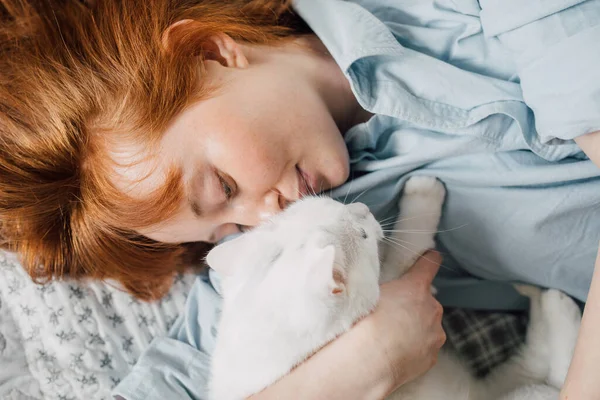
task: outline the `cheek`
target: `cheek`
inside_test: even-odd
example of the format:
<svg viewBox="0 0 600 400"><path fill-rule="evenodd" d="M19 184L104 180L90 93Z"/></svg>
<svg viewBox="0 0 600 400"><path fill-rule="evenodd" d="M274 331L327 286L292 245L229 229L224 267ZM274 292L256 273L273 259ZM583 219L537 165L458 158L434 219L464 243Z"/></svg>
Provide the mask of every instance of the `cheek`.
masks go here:
<svg viewBox="0 0 600 400"><path fill-rule="evenodd" d="M253 132L230 135L224 142L222 147L215 156L223 164L222 168L233 176L241 186L247 187L271 185L277 181L290 158L284 141L276 135L264 130L260 135Z"/></svg>
<svg viewBox="0 0 600 400"><path fill-rule="evenodd" d="M211 241L216 243L217 242L218 242L227 236L240 233L240 231L237 226L237 225L229 223L230 224L223 224L219 226L215 229L214 234Z"/></svg>
<svg viewBox="0 0 600 400"><path fill-rule="evenodd" d="M168 243L205 242L210 242L212 238L220 227L219 220L224 218L216 216L201 218L196 217L187 206L183 206L181 210L170 219L159 224L138 230L139 233L151 239L159 242Z"/></svg>
<svg viewBox="0 0 600 400"><path fill-rule="evenodd" d="M313 133L306 138L310 145L308 149L310 159L315 160L320 172L333 187L341 185L348 179L349 173L349 154L343 136L329 114L324 114L322 110L318 118L312 119L311 126L306 128L305 132Z"/></svg>

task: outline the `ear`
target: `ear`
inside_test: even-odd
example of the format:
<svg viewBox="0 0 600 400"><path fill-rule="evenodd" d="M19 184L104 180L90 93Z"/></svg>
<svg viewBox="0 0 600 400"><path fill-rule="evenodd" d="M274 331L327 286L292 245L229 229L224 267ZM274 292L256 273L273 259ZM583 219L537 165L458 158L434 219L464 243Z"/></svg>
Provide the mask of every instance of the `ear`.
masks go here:
<svg viewBox="0 0 600 400"><path fill-rule="evenodd" d="M309 261L311 265L309 266L316 276L319 285L324 284L327 290L331 295L338 296L344 294L346 290L346 275L342 268L335 262L336 250L334 244L330 244L323 247L319 247L310 249Z"/></svg>
<svg viewBox="0 0 600 400"><path fill-rule="evenodd" d="M245 254L252 250L253 241L249 237L254 235L248 234L242 234L242 235L218 245L211 250L206 257L206 261L209 266L223 276L228 276L233 274L241 262Z"/></svg>
<svg viewBox="0 0 600 400"><path fill-rule="evenodd" d="M226 67L243 69L248 67L249 63L243 47L230 37L229 35L221 33L212 36L205 41L202 46L205 59L217 61L222 65Z"/></svg>
<svg viewBox="0 0 600 400"><path fill-rule="evenodd" d="M222 66L233 68L247 68L249 64L246 56L244 52L244 48L228 35L223 33L219 33L203 38L197 38L196 43L197 43L196 50L198 53L202 53L205 59L219 62ZM162 46L167 51L172 51L177 45L183 37L191 35L201 30L196 28L198 22L190 19L183 19L172 24L163 32L162 39Z"/></svg>
<svg viewBox="0 0 600 400"><path fill-rule="evenodd" d="M173 50L177 42L178 33L179 31L191 26L193 24L193 20L188 19L184 19L176 22L170 25L163 33L161 38L161 42L162 46L165 51L169 52Z"/></svg>

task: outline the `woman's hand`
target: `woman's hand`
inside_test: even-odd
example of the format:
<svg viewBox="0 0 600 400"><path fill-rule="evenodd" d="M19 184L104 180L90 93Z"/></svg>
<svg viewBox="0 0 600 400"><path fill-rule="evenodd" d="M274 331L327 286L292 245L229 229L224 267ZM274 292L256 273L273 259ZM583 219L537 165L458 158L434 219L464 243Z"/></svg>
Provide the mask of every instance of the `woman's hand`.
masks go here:
<svg viewBox="0 0 600 400"><path fill-rule="evenodd" d="M382 285L380 302L374 312L358 323L349 331L326 346L286 376L260 393L254 395L251 399L278 399L291 397L306 399L382 399L398 387L420 376L435 364L438 352L445 340L445 335L441 326L442 308L432 295L430 289L432 281L439 268L441 258L436 252L428 252L401 278Z"/></svg>
<svg viewBox="0 0 600 400"><path fill-rule="evenodd" d="M436 362L438 353L446 338L441 322L443 310L441 305L433 296L431 292L432 281L440 267L441 258L438 252L428 252L401 278L382 285L380 301L374 313L356 326L365 323L368 343L378 343L372 351L380 351L379 356L387 361L393 389L420 376L431 368Z"/></svg>

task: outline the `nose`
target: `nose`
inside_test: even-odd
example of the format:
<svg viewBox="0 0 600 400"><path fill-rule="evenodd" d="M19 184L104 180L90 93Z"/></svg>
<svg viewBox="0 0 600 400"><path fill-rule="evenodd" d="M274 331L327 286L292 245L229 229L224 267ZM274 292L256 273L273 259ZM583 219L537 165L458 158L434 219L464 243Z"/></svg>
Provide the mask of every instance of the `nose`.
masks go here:
<svg viewBox="0 0 600 400"><path fill-rule="evenodd" d="M274 189L272 189L265 195L258 205L258 215L261 221L270 217L284 210L289 205L289 201L278 191Z"/></svg>
<svg viewBox="0 0 600 400"><path fill-rule="evenodd" d="M347 208L351 213L360 218L365 218L370 212L369 208L364 204L362 203L354 203L347 205Z"/></svg>
<svg viewBox="0 0 600 400"><path fill-rule="evenodd" d="M265 195L252 199L248 199L242 207L239 207L239 211L237 213L235 223L251 227L257 225L261 222L281 212L289 205L290 201L276 190L269 190Z"/></svg>

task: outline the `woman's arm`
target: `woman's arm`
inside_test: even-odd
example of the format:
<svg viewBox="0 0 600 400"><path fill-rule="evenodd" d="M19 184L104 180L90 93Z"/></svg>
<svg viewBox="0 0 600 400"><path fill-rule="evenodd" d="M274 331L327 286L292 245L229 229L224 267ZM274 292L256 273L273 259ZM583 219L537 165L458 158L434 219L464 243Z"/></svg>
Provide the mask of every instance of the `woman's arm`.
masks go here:
<svg viewBox="0 0 600 400"><path fill-rule="evenodd" d="M598 339L600 332L600 252L599 252L584 314L574 356L569 369L568 375L562 390L561 395L561 400L575 400L600 399L600 382L597 375L598 367L600 364L600 346Z"/></svg>
<svg viewBox="0 0 600 400"><path fill-rule="evenodd" d="M368 342L365 328L361 324L367 324L371 322L364 321L325 347L286 376L262 392L251 397L251 400L286 399L291 397L301 399L322 399L341 400L354 398L367 400L383 399L393 386L392 377L387 366L387 360L378 360L374 350L372 355L367 352L378 344Z"/></svg>
<svg viewBox="0 0 600 400"><path fill-rule="evenodd" d="M401 385L414 379L424 373L435 364L438 352L445 340L445 335L441 326L442 307L432 295L430 289L431 283L440 266L440 256L436 253L430 253L421 258L409 272L400 279L383 285L379 304L375 311L360 322L348 332L326 346L282 379L258 394L252 396L251 400L263 400L289 398L314 399L344 400L349 399L381 399Z"/></svg>
<svg viewBox="0 0 600 400"><path fill-rule="evenodd" d="M588 298L583 317L579 336L574 355L561 395L562 400L596 399L600 397L600 382L596 376L597 368L600 363L600 347L598 340L600 333L600 252L596 263ZM600 131L574 139L580 147L596 165L600 165Z"/></svg>
<svg viewBox="0 0 600 400"><path fill-rule="evenodd" d="M600 131L599 131L575 138L575 141L579 146L586 154L596 165L600 167Z"/></svg>

